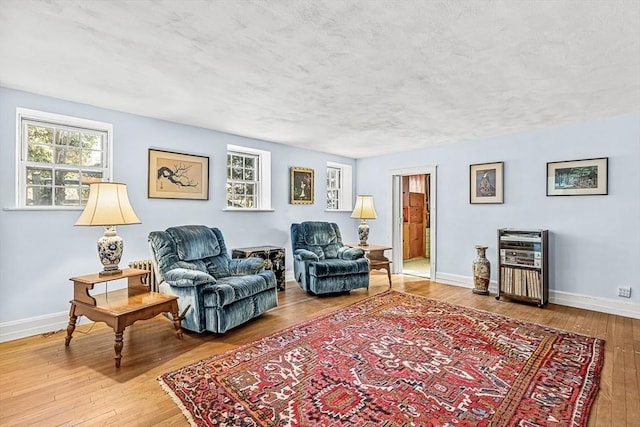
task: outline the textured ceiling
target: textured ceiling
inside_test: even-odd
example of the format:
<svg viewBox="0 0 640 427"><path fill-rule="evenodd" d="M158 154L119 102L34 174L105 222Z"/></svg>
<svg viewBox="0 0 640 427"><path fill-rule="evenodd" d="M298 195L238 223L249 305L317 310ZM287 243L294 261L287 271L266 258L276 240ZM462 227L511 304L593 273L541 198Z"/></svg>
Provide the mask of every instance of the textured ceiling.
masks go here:
<svg viewBox="0 0 640 427"><path fill-rule="evenodd" d="M162 119L357 158L527 130L640 111L640 1L596 0L560 1L382 0L182 0L75 1L65 0L0 0L0 86L18 89Z"/></svg>

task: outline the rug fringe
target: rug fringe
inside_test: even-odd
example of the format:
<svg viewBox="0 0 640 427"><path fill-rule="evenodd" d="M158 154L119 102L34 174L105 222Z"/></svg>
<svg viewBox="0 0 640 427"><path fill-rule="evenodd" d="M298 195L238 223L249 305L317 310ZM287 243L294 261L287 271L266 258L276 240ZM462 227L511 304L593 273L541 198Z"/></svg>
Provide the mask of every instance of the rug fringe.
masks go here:
<svg viewBox="0 0 640 427"><path fill-rule="evenodd" d="M198 427L196 423L191 414L183 404L182 402L169 385L165 383L163 377L161 376L156 378L156 379L162 388L165 392L173 401L178 407L189 423L191 427Z"/></svg>

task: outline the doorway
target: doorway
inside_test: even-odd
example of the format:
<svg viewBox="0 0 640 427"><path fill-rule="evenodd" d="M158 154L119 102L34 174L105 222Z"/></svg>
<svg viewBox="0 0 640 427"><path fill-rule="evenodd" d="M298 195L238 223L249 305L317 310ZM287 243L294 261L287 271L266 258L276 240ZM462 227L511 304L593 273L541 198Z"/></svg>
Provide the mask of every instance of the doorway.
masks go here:
<svg viewBox="0 0 640 427"><path fill-rule="evenodd" d="M392 241L394 249L393 254L393 272L422 277L432 279L435 275L435 167L424 167L393 171L392 180L393 207Z"/></svg>
<svg viewBox="0 0 640 427"><path fill-rule="evenodd" d="M403 214L402 237L403 245L402 256L403 260L402 273L426 278L430 278L430 233L429 188L430 174L418 174L402 176L402 204Z"/></svg>

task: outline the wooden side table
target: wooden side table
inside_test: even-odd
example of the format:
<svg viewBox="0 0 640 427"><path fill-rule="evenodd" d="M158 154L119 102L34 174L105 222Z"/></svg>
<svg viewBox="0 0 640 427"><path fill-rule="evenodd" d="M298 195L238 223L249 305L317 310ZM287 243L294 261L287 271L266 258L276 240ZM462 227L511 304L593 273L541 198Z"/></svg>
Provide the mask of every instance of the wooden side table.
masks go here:
<svg viewBox="0 0 640 427"><path fill-rule="evenodd" d="M104 276L96 274L74 277L70 279L74 285L74 298L70 301L71 305L65 346L69 346L76 325L77 317L83 315L94 321L102 321L113 328L115 335L115 367L119 368L121 363L123 343L123 335L125 328L138 320L143 320L152 318L163 312L171 312L178 339L182 337L182 333L178 311L177 296L150 292L148 287L142 284L142 278L149 273L145 270L129 268L118 274ZM129 279L127 289L121 289L93 296L88 293L96 284L125 278Z"/></svg>
<svg viewBox="0 0 640 427"><path fill-rule="evenodd" d="M274 246L256 246L254 247L236 248L232 250L232 258L239 258L258 257L264 259L264 269L273 271L276 277L277 283L277 289L280 291L284 291L286 286L285 279L285 248Z"/></svg>
<svg viewBox="0 0 640 427"><path fill-rule="evenodd" d="M362 246L358 244L347 243L344 245L351 247L364 249L365 255L369 260L370 270L377 270L386 269L388 277L390 288L392 287L391 274L390 267L391 261L383 254L387 250L391 250L392 247L381 245L371 245Z"/></svg>

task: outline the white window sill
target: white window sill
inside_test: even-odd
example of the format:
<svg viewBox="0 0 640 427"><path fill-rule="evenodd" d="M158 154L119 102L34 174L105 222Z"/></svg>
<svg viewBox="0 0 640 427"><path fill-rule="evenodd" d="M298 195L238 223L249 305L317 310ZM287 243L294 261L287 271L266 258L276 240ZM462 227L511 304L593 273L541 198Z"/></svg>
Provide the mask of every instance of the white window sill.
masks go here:
<svg viewBox="0 0 640 427"><path fill-rule="evenodd" d="M4 211L80 211L84 210L84 206L71 206L67 207L57 206L29 206L25 207L6 207L1 209Z"/></svg>
<svg viewBox="0 0 640 427"><path fill-rule="evenodd" d="M221 210L224 212L275 212L275 210L273 209L267 209L247 208L225 208Z"/></svg>

